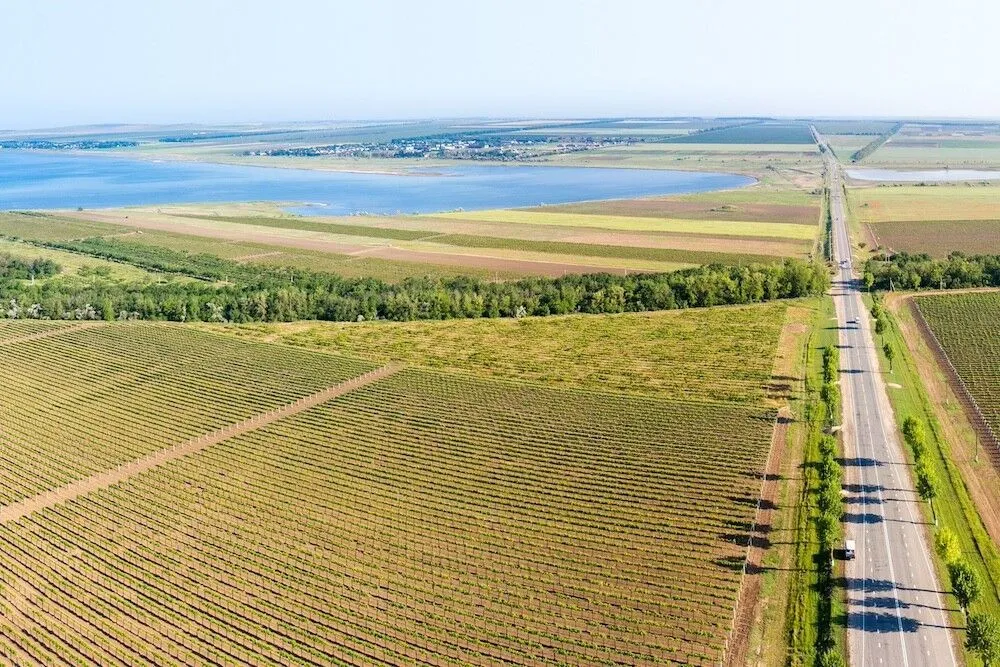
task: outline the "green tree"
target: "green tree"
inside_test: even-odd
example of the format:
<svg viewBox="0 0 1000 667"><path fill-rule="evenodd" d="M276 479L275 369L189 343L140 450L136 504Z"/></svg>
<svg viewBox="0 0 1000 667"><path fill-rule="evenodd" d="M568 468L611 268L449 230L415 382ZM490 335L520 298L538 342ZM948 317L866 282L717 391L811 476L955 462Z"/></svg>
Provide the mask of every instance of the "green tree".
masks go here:
<svg viewBox="0 0 1000 667"><path fill-rule="evenodd" d="M948 569L952 590L963 612L967 615L969 606L978 599L981 593L981 583L974 569L963 558L949 564Z"/></svg>
<svg viewBox="0 0 1000 667"><path fill-rule="evenodd" d="M930 504L935 523L937 522L933 501L936 497L938 492L938 484L936 474L927 464L924 458L920 457L917 461L915 466L916 482L917 491L920 498L926 501Z"/></svg>
<svg viewBox="0 0 1000 667"><path fill-rule="evenodd" d="M874 284L875 280L874 274L869 271L866 271L863 278L866 289L870 293Z"/></svg>
<svg viewBox="0 0 1000 667"><path fill-rule="evenodd" d="M835 648L828 648L821 653L818 662L819 667L846 667L846 663L841 653Z"/></svg>
<svg viewBox="0 0 1000 667"><path fill-rule="evenodd" d="M970 615L967 626L967 632L965 645L967 650L979 656L985 666L988 667L1000 661L1000 621L992 615L980 613Z"/></svg>
<svg viewBox="0 0 1000 667"><path fill-rule="evenodd" d="M886 341L883 345L883 352L886 358L889 363L890 368L890 372L893 372L893 361L895 352L893 347Z"/></svg>
<svg viewBox="0 0 1000 667"><path fill-rule="evenodd" d="M880 336L880 339L884 340L884 335L886 328L886 323L884 317L880 316L875 319L874 330L876 334Z"/></svg>
<svg viewBox="0 0 1000 667"><path fill-rule="evenodd" d="M950 529L946 527L943 527L935 533L935 549L939 557L947 564L958 561L961 557L961 548L956 534Z"/></svg>

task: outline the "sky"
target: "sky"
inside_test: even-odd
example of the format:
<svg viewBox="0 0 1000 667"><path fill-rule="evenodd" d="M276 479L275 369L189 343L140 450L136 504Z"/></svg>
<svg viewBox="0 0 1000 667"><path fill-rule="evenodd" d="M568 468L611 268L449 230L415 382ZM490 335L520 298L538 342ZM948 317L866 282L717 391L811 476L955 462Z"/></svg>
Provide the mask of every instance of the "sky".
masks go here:
<svg viewBox="0 0 1000 667"><path fill-rule="evenodd" d="M100 123L205 123L466 117L547 117L718 115L942 117L1000 117L1000 4L991 1L785 0L93 0L0 0L0 129L25 129Z"/></svg>

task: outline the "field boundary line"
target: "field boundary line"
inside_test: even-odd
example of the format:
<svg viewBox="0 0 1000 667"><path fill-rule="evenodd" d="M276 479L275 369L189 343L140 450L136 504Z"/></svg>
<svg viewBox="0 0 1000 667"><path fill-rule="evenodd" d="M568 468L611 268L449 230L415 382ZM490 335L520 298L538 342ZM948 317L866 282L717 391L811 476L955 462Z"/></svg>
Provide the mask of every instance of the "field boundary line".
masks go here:
<svg viewBox="0 0 1000 667"><path fill-rule="evenodd" d="M394 374L402 368L402 364L390 363L269 411L253 415L240 422L233 423L166 449L162 449L117 467L70 483L58 488L15 502L0 509L0 523L12 522L38 511L64 503L86 494L109 487L172 461L201 451L209 447L242 434L257 430L274 422L294 415Z"/></svg>
<svg viewBox="0 0 1000 667"><path fill-rule="evenodd" d="M91 322L82 322L71 326L59 327L43 331L2 340L0 340L0 346L5 346L47 338L69 332L92 328L99 326L103 323L90 321Z"/></svg>
<svg viewBox="0 0 1000 667"><path fill-rule="evenodd" d="M231 261L240 262L249 261L269 257L276 256L284 254L284 251L270 251L272 252L267 252L244 255L230 258Z"/></svg>

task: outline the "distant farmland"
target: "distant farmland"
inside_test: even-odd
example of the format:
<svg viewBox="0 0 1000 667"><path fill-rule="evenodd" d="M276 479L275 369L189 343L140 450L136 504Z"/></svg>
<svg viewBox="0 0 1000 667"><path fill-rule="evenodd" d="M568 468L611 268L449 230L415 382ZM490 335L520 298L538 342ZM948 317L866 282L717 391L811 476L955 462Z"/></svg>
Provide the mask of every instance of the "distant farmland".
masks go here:
<svg viewBox="0 0 1000 667"><path fill-rule="evenodd" d="M634 316L450 323L412 330L375 323L332 329L330 339L304 326L257 327L196 331L180 325L0 323L0 358L4 365L4 506L0 508L1 656L14 663L148 664L152 663L349 664L429 662L437 664L718 663L728 642L778 405L770 385L787 305L772 305ZM467 352L456 364L435 363L432 338ZM344 353L321 353L238 336L294 342ZM506 360L491 361L480 352L510 342ZM132 474L131 463L149 455L161 461ZM614 344L630 354L599 359ZM381 346L385 334L403 347ZM492 333L470 328L495 324Z"/></svg>
<svg viewBox="0 0 1000 667"><path fill-rule="evenodd" d="M672 138L665 140L671 143L704 143L727 144L811 144L815 143L807 123L776 123L766 122L712 129Z"/></svg>
<svg viewBox="0 0 1000 667"><path fill-rule="evenodd" d="M956 185L850 188L848 192L852 213L864 224L868 226L879 244L892 250L943 256L953 251L961 251L971 254L1000 253L1000 188L992 185Z"/></svg>

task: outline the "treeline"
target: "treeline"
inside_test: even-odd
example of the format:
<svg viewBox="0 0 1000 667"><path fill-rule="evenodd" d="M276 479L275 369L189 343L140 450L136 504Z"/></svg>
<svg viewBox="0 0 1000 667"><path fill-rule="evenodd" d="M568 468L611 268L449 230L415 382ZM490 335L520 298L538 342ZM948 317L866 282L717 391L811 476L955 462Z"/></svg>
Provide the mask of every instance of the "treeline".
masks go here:
<svg viewBox="0 0 1000 667"><path fill-rule="evenodd" d="M851 161L855 163L864 159L873 153L885 143L902 128L903 123L897 123L885 133L855 152L851 156Z"/></svg>
<svg viewBox="0 0 1000 667"><path fill-rule="evenodd" d="M842 493L843 470L838 460L838 442L832 433L841 415L841 397L839 385L840 361L839 350L833 346L826 346L823 351L822 385L820 395L826 433L820 437L818 471L819 483L816 500L818 512L815 522L821 557L819 561L819 582L820 600L818 654L817 664L825 666L843 665L844 661L832 637L833 620L833 597L835 593L835 581L833 569L833 551L839 539L844 509Z"/></svg>
<svg viewBox="0 0 1000 667"><path fill-rule="evenodd" d="M978 287L1000 286L1000 255L968 255L956 251L944 258L933 258L926 254L897 253L887 261L871 258L865 263L864 280L867 287L881 290L900 289L952 289Z"/></svg>
<svg viewBox="0 0 1000 667"><path fill-rule="evenodd" d="M411 278L392 284L369 278L344 278L336 275L289 268L246 265L205 254L191 254L115 240L92 239L44 244L155 270L202 279L136 283L122 283L98 276L63 276L40 282L8 281L0 287L0 296L5 304L14 301L22 311L53 319L145 319L183 321L290 321L307 319L345 321L381 319L404 321L422 319L538 316L575 313L616 313L750 303L823 294L830 281L823 265L788 259L785 263L736 267L711 265L668 273L621 276L606 274L570 275L558 278L534 278L505 282L491 282L469 277L441 278Z"/></svg>
<svg viewBox="0 0 1000 667"><path fill-rule="evenodd" d="M0 253L0 280L11 279L19 280L24 279L41 278L56 275L60 270L59 265L50 260L38 258L31 260L26 260L4 253Z"/></svg>

